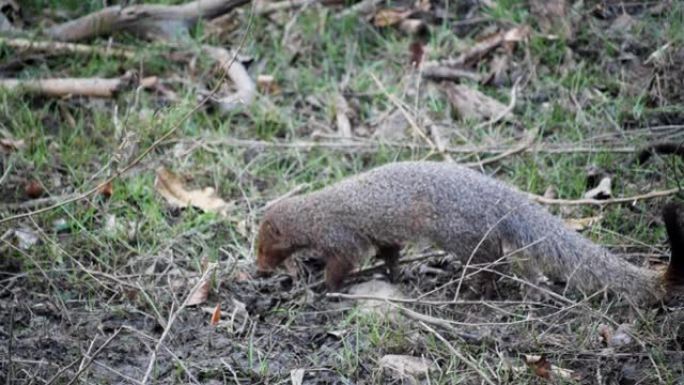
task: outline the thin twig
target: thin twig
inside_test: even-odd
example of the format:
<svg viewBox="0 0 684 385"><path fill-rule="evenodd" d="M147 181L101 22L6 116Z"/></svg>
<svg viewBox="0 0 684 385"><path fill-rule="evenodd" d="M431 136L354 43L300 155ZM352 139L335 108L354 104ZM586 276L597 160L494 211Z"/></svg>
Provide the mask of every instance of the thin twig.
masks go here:
<svg viewBox="0 0 684 385"><path fill-rule="evenodd" d="M13 353L14 327L15 307L12 303L10 310L9 319L8 335L7 348L7 354L8 358L7 360L6 385L11 385L14 376Z"/></svg>
<svg viewBox="0 0 684 385"><path fill-rule="evenodd" d="M88 357L87 363L82 366L71 380L66 385L71 385L78 380L79 376L86 370L90 367L94 360L105 347L109 345L110 342L114 340L118 335L122 329L119 328L94 352L92 356Z"/></svg>
<svg viewBox="0 0 684 385"><path fill-rule="evenodd" d="M151 354L145 374L141 382L143 385L147 383L154 367L159 350L163 342L167 336L173 324L179 315L184 309L197 291L201 287L206 284L214 270L217 268L218 264L214 263L210 263L200 279L189 292L181 305L174 311L172 311L167 322L163 332L156 344L154 349Z"/></svg>
<svg viewBox="0 0 684 385"><path fill-rule="evenodd" d="M417 322L425 329L430 332L438 339L445 344L449 351L477 373L486 382L491 385L495 385L495 382L490 379L488 375L481 370L478 364L472 361L467 357L454 348L448 341L435 330L422 321Z"/></svg>
<svg viewBox="0 0 684 385"><path fill-rule="evenodd" d="M369 140L356 137L355 138L343 141L338 140L322 141L306 141L284 142L229 138L208 138L200 140L206 145L255 148L295 149L301 151L310 151L323 148L338 151L359 152L363 151L374 152L383 147L400 148L414 150L434 150L433 147L413 143ZM631 154L636 151L636 147L574 147L561 145L547 146L537 145L528 147L518 151L528 153L560 154L573 153L571 154L584 153L592 154L599 153L622 153ZM447 153L469 155L480 153L509 154L512 150L516 150L520 147L508 148L480 147L467 146L448 146L443 149ZM195 138L191 141L200 141Z"/></svg>
<svg viewBox="0 0 684 385"><path fill-rule="evenodd" d="M106 47L95 46L83 44L49 41L39 41L20 38L10 38L0 37L0 45L6 45L15 49L31 51L41 51L46 52L52 55L57 54L73 53L92 54L130 59L135 57L136 52L129 49Z"/></svg>
<svg viewBox="0 0 684 385"><path fill-rule="evenodd" d="M540 302L503 300L497 301L473 300L423 300L419 298L407 298L385 297L369 295L338 293L327 293L325 297L332 298L363 300L375 300L399 303L436 306L451 305L485 305L489 304L502 305L523 305L536 306L551 307L555 308L556 306L551 305Z"/></svg>
<svg viewBox="0 0 684 385"><path fill-rule="evenodd" d="M522 142L518 147L514 147L495 156L490 157L476 162L471 162L463 164L469 167L481 167L485 165L497 162L509 156L524 152L527 149L533 144L539 131L537 126L532 132L527 134L527 139Z"/></svg>
<svg viewBox="0 0 684 385"><path fill-rule="evenodd" d="M547 198L533 194L529 194L533 200L541 204L558 205L565 205L569 206L574 205L594 205L603 206L611 204L626 203L634 203L641 200L645 200L672 195L676 194L682 191L679 187L665 190L656 191L627 197L614 198L602 200L594 199L582 199L572 200Z"/></svg>

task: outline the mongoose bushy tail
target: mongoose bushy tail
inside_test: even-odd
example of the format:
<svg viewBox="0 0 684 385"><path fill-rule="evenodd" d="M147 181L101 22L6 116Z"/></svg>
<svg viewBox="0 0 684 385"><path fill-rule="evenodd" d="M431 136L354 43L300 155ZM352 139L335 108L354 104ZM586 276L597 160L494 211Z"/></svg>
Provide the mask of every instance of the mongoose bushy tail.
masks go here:
<svg viewBox="0 0 684 385"><path fill-rule="evenodd" d="M664 275L629 263L566 227L564 223L519 191L497 180L462 166L438 162L397 162L373 169L314 192L281 200L266 210L258 235L257 263L261 271L270 271L296 250L312 249L326 260L326 281L330 289L338 288L346 275L373 249L390 264L399 256L398 251L405 242L426 240L466 261L472 258L473 263L493 261L500 257L502 246L519 251L516 255L522 262L554 279L565 281L571 286L588 293L605 288L627 294L638 302L653 302L662 299L669 287ZM665 275L672 282L680 282L684 273L683 260L670 264L671 272ZM675 226L677 213L674 209Z"/></svg>

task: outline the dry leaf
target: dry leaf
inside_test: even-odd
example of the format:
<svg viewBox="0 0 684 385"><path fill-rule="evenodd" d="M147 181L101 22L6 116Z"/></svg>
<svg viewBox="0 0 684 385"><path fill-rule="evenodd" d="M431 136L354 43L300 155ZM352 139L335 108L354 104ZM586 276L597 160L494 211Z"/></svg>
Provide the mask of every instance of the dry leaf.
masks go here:
<svg viewBox="0 0 684 385"><path fill-rule="evenodd" d="M617 330L614 331L611 327L605 324L600 324L597 329L597 331L601 338L604 343L609 347L613 348L625 346L631 344L633 340L629 333L631 326L628 324L622 324L618 326Z"/></svg>
<svg viewBox="0 0 684 385"><path fill-rule="evenodd" d="M525 25L526 26L520 26L512 28L508 30L503 33L503 42L518 42L526 40L530 35L531 31L530 27Z"/></svg>
<svg viewBox="0 0 684 385"><path fill-rule="evenodd" d="M537 376L547 379L556 378L567 380L578 380L579 376L574 371L553 365L543 356L533 355L524 355L524 360L527 366L531 368Z"/></svg>
<svg viewBox="0 0 684 385"><path fill-rule="evenodd" d="M19 242L19 247L24 250L28 250L39 241L39 237L31 230L26 228L16 229L13 231L15 236Z"/></svg>
<svg viewBox="0 0 684 385"><path fill-rule="evenodd" d="M197 305L205 302L209 295L211 287L211 279L204 279L201 283L197 288L191 295L188 300L186 304L188 306Z"/></svg>
<svg viewBox="0 0 684 385"><path fill-rule="evenodd" d="M112 196L113 192L113 185L111 181L109 181L99 189L99 193L105 197L106 198L108 198Z"/></svg>
<svg viewBox="0 0 684 385"><path fill-rule="evenodd" d="M426 376L430 369L432 368L433 364L430 360L424 358L406 355L394 355L390 354L382 357L379 361L380 368L397 375L400 379L408 376L421 378Z"/></svg>
<svg viewBox="0 0 684 385"><path fill-rule="evenodd" d="M211 319L210 321L210 325L215 326L219 323L221 314L221 310L220 303L217 303L217 304L212 313Z"/></svg>
<svg viewBox="0 0 684 385"><path fill-rule="evenodd" d="M0 148L7 152L15 151L23 149L26 146L24 141L22 140L16 140L8 138L1 138L0 141Z"/></svg>
<svg viewBox="0 0 684 385"><path fill-rule="evenodd" d="M35 199L39 197L43 194L44 190L41 184L41 183L36 180L31 180L26 183L25 188L25 194L31 199Z"/></svg>
<svg viewBox="0 0 684 385"><path fill-rule="evenodd" d="M599 182L598 186L588 191L584 194L584 198L589 199L597 199L602 200L609 199L612 195L612 181L610 177L605 177Z"/></svg>
<svg viewBox="0 0 684 385"><path fill-rule="evenodd" d="M410 65L413 67L419 67L422 63L424 55L424 45L422 41L416 40L410 44L409 50L411 54Z"/></svg>
<svg viewBox="0 0 684 385"><path fill-rule="evenodd" d="M280 93L280 87L276 82L274 76L270 75L258 75L256 81L258 89L260 93L265 94L272 95Z"/></svg>
<svg viewBox="0 0 684 385"><path fill-rule="evenodd" d="M302 385L305 372L305 370L304 369L292 369L290 373L292 385Z"/></svg>
<svg viewBox="0 0 684 385"><path fill-rule="evenodd" d="M167 201L172 206L184 208L190 206L196 207L205 212L211 212L226 216L230 205L218 196L213 188L207 187L201 190L192 190L188 191L183 185L179 177L163 167L159 167L156 173L155 184L155 188Z"/></svg>
<svg viewBox="0 0 684 385"><path fill-rule="evenodd" d="M457 85L447 84L445 87L446 94L451 104L462 118L467 119L482 120L482 121L499 116L506 111L507 106L475 89L469 87L465 85ZM510 117L510 111L503 116Z"/></svg>
<svg viewBox="0 0 684 385"><path fill-rule="evenodd" d="M377 27L386 27L394 25L409 17L413 12L412 10L386 8L384 9L380 9L374 16L373 20L373 24Z"/></svg>
<svg viewBox="0 0 684 385"><path fill-rule="evenodd" d="M525 364L532 369L537 376L542 378L549 379L551 378L551 365L546 358L542 356L532 355L524 355L525 360Z"/></svg>

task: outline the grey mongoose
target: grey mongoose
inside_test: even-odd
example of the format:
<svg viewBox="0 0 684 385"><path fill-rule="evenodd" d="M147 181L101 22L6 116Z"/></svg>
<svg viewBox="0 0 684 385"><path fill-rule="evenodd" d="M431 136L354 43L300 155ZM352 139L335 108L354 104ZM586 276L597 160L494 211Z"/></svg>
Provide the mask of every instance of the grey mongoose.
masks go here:
<svg viewBox="0 0 684 385"><path fill-rule="evenodd" d="M257 265L259 271L269 272L298 250L309 249L326 259L325 277L328 289L338 289L346 276L373 249L392 269L404 242L426 240L466 261L473 255L473 262L493 261L501 257L502 246L514 250L536 271L542 272L550 278L567 282L571 286L587 293L606 288L628 295L639 303L652 303L663 299L667 293L679 290L684 286L684 257L674 253L666 274L632 264L566 227L562 220L551 214L523 193L497 180L465 167L445 162L415 161L391 163L351 177L314 192L282 199L267 209L260 225L257 242ZM672 230L680 234L676 208L672 208L670 218Z"/></svg>

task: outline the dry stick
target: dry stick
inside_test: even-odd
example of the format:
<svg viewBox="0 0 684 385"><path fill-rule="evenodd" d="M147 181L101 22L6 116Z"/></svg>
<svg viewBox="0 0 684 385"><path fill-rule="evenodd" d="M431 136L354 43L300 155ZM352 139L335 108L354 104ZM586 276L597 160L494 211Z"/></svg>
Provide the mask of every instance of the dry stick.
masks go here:
<svg viewBox="0 0 684 385"><path fill-rule="evenodd" d="M425 305L432 306L455 305L482 305L487 306L488 304L501 305L530 305L535 306L557 308L557 306L555 306L540 302L528 301L522 301L502 300L496 301L474 300L422 300L419 298L408 298L388 297L376 296L372 295L337 293L327 293L325 297L333 298L363 300L370 300L387 301L393 303L399 303Z"/></svg>
<svg viewBox="0 0 684 385"><path fill-rule="evenodd" d="M193 384L197 384L199 383L195 377L190 371L180 358L170 349L168 347L164 346L165 351L173 358L173 360L177 362L185 372L188 377ZM137 334L151 341L155 341L155 338L139 330L133 328L129 326L124 325L123 328L135 334Z"/></svg>
<svg viewBox="0 0 684 385"><path fill-rule="evenodd" d="M64 373L68 370L70 369L80 362L82 360L79 358L73 361L66 366L58 370L58 371L55 375L51 377L45 385L51 385Z"/></svg>
<svg viewBox="0 0 684 385"><path fill-rule="evenodd" d="M230 112L235 110L240 107L251 105L255 98L257 90L256 85L247 72L244 66L238 61L230 61L231 53L224 48L204 45L201 49L217 62L222 69L233 81L238 91L235 95L231 95L220 98L216 102L222 112Z"/></svg>
<svg viewBox="0 0 684 385"><path fill-rule="evenodd" d="M337 129L339 136L347 139L352 137L352 129L350 120L348 114L350 109L348 104L346 100L342 94L336 93L334 96L334 102L336 122Z"/></svg>
<svg viewBox="0 0 684 385"><path fill-rule="evenodd" d="M57 40L68 41L76 41L98 36L107 35L117 31L123 30L148 37L158 37L173 38L183 28L195 23L199 18L213 18L221 15L240 5L246 4L249 0L198 0L184 4L176 5L142 4L123 7L119 6L111 6L73 20L52 27L46 30L47 35Z"/></svg>
<svg viewBox="0 0 684 385"><path fill-rule="evenodd" d="M45 79L0 79L0 87L9 90L17 90L25 92L42 94L48 96L59 97L67 95L72 95L96 97L109 98L126 86L128 82L125 78L49 78Z"/></svg>
<svg viewBox="0 0 684 385"><path fill-rule="evenodd" d="M69 194L57 195L48 197L29 200L24 202L16 203L11 203L0 205L0 209L7 210L30 209L48 204L51 204L74 197L78 194L71 193Z"/></svg>
<svg viewBox="0 0 684 385"><path fill-rule="evenodd" d="M74 196L67 199L44 208L29 212L15 215L0 219L0 224L42 213L47 212L65 205L74 202L84 199L100 191L106 186L134 167L136 165L159 145L163 142L179 129L182 124L201 108L217 93L226 77L228 73L224 72L211 92L187 113L180 118L169 130L156 140L139 155L124 167L115 171L111 176L101 183L83 193ZM231 63L236 61L239 50L244 44L247 37L247 33L245 33L242 40L239 44L234 56L231 60ZM251 24L247 24L249 29Z"/></svg>
<svg viewBox="0 0 684 385"><path fill-rule="evenodd" d="M144 376L141 382L143 385L146 384L153 370L158 352L164 340L168 334L173 324L179 315L184 309L197 291L211 278L211 275L218 265L217 263L210 263L200 279L190 291L178 309L174 311L172 311L167 322L163 332L156 344L154 349L150 355L148 366Z"/></svg>
<svg viewBox="0 0 684 385"><path fill-rule="evenodd" d="M528 133L528 138L519 145L497 155L477 162L471 162L463 164L468 167L479 167L499 161L509 156L517 154L523 152L529 148L534 142L539 131L537 127L530 133Z"/></svg>
<svg viewBox="0 0 684 385"><path fill-rule="evenodd" d="M90 359L88 359L87 363L80 368L75 375L66 385L71 385L78 380L79 376L86 370L90 367L94 360L105 347L115 338L116 338L122 329L119 328L95 351L91 357L86 357Z"/></svg>
<svg viewBox="0 0 684 385"><path fill-rule="evenodd" d="M236 147L270 148L283 149L295 149L303 151L308 151L320 148L343 151L375 151L381 147L388 147L433 150L429 146L407 143L387 141L379 141L365 140L357 137L352 140L340 141L330 141L326 142L316 141L276 142L247 139L225 138L218 139L208 138L203 141L208 145L222 145ZM570 147L566 146L552 147L544 147L536 146L522 149L521 152L528 153L545 153L549 154L582 153L633 153L637 150L633 147ZM454 154L460 154L469 155L477 153L507 154L519 148L507 149L466 146L445 147L444 151Z"/></svg>
<svg viewBox="0 0 684 385"><path fill-rule="evenodd" d="M15 49L31 51L40 51L48 53L52 55L57 54L75 53L84 54L94 54L129 59L134 58L136 53L132 50L120 48L115 48L95 46L83 44L61 42L45 41L37 41L21 38L10 38L0 37L0 45L6 45Z"/></svg>
<svg viewBox="0 0 684 385"><path fill-rule="evenodd" d="M6 385L11 385L14 375L13 354L14 327L15 308L12 304L9 315L9 320L7 348L7 362Z"/></svg>
<svg viewBox="0 0 684 385"><path fill-rule="evenodd" d="M582 199L572 200L547 198L533 194L528 194L532 200L542 204L557 205L595 205L602 206L611 204L626 203L632 203L641 200L646 200L675 194L683 191L679 187L665 190L655 191L647 193L626 197L606 199L605 200L591 199Z"/></svg>
<svg viewBox="0 0 684 385"><path fill-rule="evenodd" d="M297 194L302 191L309 188L309 184L308 183L304 183L296 186L292 189L286 193L276 198L269 201L262 207L261 211L264 211L276 203Z"/></svg>
<svg viewBox="0 0 684 385"><path fill-rule="evenodd" d="M463 339L467 341L470 336L472 340L472 337L465 333L458 331L452 324L453 321L446 320L420 313L402 306L395 303L389 302L389 306L390 305L398 310L406 317L412 319L416 321L429 323L446 329L453 334L458 336ZM483 338L475 338L477 341L477 345L481 344Z"/></svg>
<svg viewBox="0 0 684 385"><path fill-rule="evenodd" d="M479 73L471 71L443 66L428 66L422 69L422 76L429 79L444 80L459 80L464 78L478 82L483 78Z"/></svg>
<svg viewBox="0 0 684 385"><path fill-rule="evenodd" d="M437 338L446 345L449 351L455 356L464 362L468 366L476 372L486 382L491 385L495 385L495 384L484 371L481 370L477 364L462 354L457 350L442 336L435 330L422 321L417 322L425 329L433 334Z"/></svg>

